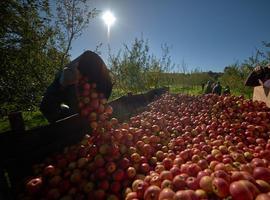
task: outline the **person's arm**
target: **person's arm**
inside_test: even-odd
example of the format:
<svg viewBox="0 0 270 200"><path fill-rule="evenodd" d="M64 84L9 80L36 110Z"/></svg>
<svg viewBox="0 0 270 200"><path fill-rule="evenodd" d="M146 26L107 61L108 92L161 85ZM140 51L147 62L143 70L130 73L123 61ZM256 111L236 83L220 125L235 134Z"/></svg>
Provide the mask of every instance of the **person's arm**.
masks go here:
<svg viewBox="0 0 270 200"><path fill-rule="evenodd" d="M47 89L42 99L40 106L40 110L50 123L54 122L59 119L60 113L60 109L62 101L62 95L61 86L59 83L60 73L61 72L57 73L55 79Z"/></svg>
<svg viewBox="0 0 270 200"><path fill-rule="evenodd" d="M68 105L69 109L69 114L72 115L70 114L75 114L79 112L79 106L78 108L79 101L78 103L78 98L77 94L78 96L77 85L75 84L71 84L73 85L69 85L65 87L63 93L64 93L64 97L63 102L64 103L67 105Z"/></svg>
<svg viewBox="0 0 270 200"><path fill-rule="evenodd" d="M40 110L50 123L54 122L58 120L69 116L78 112L77 86L78 78L79 80L79 75L76 68L63 68L65 69L57 74L55 79L51 85L50 85L45 93L40 106Z"/></svg>
<svg viewBox="0 0 270 200"><path fill-rule="evenodd" d="M69 108L69 110L70 114L74 114L78 112L79 111L78 104L78 100L77 93L78 93L77 89L77 85L79 80L80 74L77 67L78 67L78 62L76 62L64 68L60 78L60 84L62 88L63 92L63 103L65 103Z"/></svg>

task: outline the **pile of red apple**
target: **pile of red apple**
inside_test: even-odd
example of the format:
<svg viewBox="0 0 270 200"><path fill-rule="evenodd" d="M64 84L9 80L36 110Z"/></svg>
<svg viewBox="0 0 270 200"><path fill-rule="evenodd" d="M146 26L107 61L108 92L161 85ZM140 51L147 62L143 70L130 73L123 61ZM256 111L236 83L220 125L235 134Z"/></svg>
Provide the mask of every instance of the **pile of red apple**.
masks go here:
<svg viewBox="0 0 270 200"><path fill-rule="evenodd" d="M165 94L158 100L148 105L147 111L133 117L127 123L119 123L117 119L109 117L113 108L106 109L107 105L102 95L92 95L95 91L95 85L83 83L83 93L80 98L84 102L81 106L83 116L89 117L90 123L97 122L95 126L91 125L93 131L83 139L81 143L67 148L61 153L56 154L47 159L41 164L34 166L35 176L27 180L25 196L29 199L59 199L63 200L80 199L105 199L116 200L120 199L133 200L143 199L150 200L171 200L185 199L189 200L206 199L216 199L265 200L270 199L270 109L263 103L246 100L242 97L209 95L193 96L179 94L175 95ZM107 117L91 117L93 111L96 115L105 114ZM98 107L91 102L98 99ZM104 105L105 109L99 109L99 105ZM89 101L83 99L88 96Z"/></svg>
<svg viewBox="0 0 270 200"><path fill-rule="evenodd" d="M108 105L107 100L104 96L104 94L97 91L96 87L96 83L89 83L87 77L83 77L79 80L78 87L78 91L79 107L81 116L86 118L89 120L89 124L92 129L96 129L99 125L101 127L106 120L112 113L112 107Z"/></svg>

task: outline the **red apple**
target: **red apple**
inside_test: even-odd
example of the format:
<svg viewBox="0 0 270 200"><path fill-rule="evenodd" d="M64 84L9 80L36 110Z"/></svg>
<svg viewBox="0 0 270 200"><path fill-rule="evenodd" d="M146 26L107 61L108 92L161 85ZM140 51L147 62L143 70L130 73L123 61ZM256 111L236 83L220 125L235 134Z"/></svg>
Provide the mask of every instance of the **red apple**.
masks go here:
<svg viewBox="0 0 270 200"><path fill-rule="evenodd" d="M203 176L200 180L199 184L200 188L204 190L208 193L212 193L213 191L212 183L213 179L211 176Z"/></svg>
<svg viewBox="0 0 270 200"><path fill-rule="evenodd" d="M109 173L113 173L116 169L116 164L113 162L108 162L106 165L106 171Z"/></svg>
<svg viewBox="0 0 270 200"><path fill-rule="evenodd" d="M128 178L134 178L136 175L136 169L133 167L129 167L126 171Z"/></svg>
<svg viewBox="0 0 270 200"><path fill-rule="evenodd" d="M231 195L233 199L246 200L253 200L255 197L257 193L258 195L258 190L255 185L250 182L246 180L239 180L241 181L236 181L231 183L229 189Z"/></svg>
<svg viewBox="0 0 270 200"><path fill-rule="evenodd" d="M214 178L212 182L212 184L213 190L216 195L221 198L224 198L228 196L229 194L229 183L225 180L222 178Z"/></svg>
<svg viewBox="0 0 270 200"><path fill-rule="evenodd" d="M199 199L196 194L195 191L191 190L180 190L176 192L174 197L173 200L199 200Z"/></svg>
<svg viewBox="0 0 270 200"><path fill-rule="evenodd" d="M175 193L172 189L168 188L164 188L164 190L163 188L159 195L158 200L166 200L173 199L175 195Z"/></svg>
<svg viewBox="0 0 270 200"><path fill-rule="evenodd" d="M43 183L42 178L35 178L30 180L26 183L26 187L27 191L31 194L35 194L37 193L41 190Z"/></svg>
<svg viewBox="0 0 270 200"><path fill-rule="evenodd" d="M253 177L256 179L260 179L265 181L269 183L270 181L270 170L269 168L261 167L256 167L253 171Z"/></svg>
<svg viewBox="0 0 270 200"><path fill-rule="evenodd" d="M150 185L152 186L148 187L144 193L144 198L142 199L147 200L158 200L159 196L159 195L161 191L160 187L154 185Z"/></svg>
<svg viewBox="0 0 270 200"><path fill-rule="evenodd" d="M53 165L49 165L45 167L43 171L43 175L46 176L51 176L55 175L56 170L54 166Z"/></svg>
<svg viewBox="0 0 270 200"><path fill-rule="evenodd" d="M185 178L179 175L178 175L174 177L172 183L174 190L176 191L185 189L186 185L186 183Z"/></svg>

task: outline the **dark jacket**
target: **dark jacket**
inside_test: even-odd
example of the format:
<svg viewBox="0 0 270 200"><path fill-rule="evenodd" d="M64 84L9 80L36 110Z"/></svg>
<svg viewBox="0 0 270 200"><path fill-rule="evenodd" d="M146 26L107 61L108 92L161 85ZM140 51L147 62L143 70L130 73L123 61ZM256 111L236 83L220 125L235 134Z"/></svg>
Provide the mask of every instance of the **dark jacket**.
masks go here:
<svg viewBox="0 0 270 200"><path fill-rule="evenodd" d="M205 87L205 89L204 94L208 94L212 92L212 88L211 83L207 83Z"/></svg>
<svg viewBox="0 0 270 200"><path fill-rule="evenodd" d="M216 84L213 89L212 92L213 93L220 95L221 95L222 87L220 84Z"/></svg>
<svg viewBox="0 0 270 200"><path fill-rule="evenodd" d="M65 87L63 87L60 83L60 79L61 73L57 73L55 78L51 85L48 87L44 95L40 105L40 110L50 123L54 122L58 120L69 116L78 112L78 100L76 95L77 91L77 86L73 84L74 85L69 85Z"/></svg>

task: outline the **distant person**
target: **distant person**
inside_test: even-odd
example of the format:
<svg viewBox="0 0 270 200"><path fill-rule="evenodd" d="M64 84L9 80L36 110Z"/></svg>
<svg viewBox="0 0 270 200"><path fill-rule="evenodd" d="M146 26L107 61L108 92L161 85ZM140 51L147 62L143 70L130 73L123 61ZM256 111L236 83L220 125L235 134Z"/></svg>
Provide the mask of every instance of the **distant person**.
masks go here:
<svg viewBox="0 0 270 200"><path fill-rule="evenodd" d="M223 94L226 95L230 95L230 87L227 85L226 85L223 91Z"/></svg>
<svg viewBox="0 0 270 200"><path fill-rule="evenodd" d="M203 83L201 84L202 90L203 91L204 91L205 85L205 83Z"/></svg>
<svg viewBox="0 0 270 200"><path fill-rule="evenodd" d="M216 94L221 95L222 87L219 81L218 81L214 87L213 88L212 93Z"/></svg>
<svg viewBox="0 0 270 200"><path fill-rule="evenodd" d="M212 92L212 88L211 81L208 81L205 87L204 94L208 94Z"/></svg>

